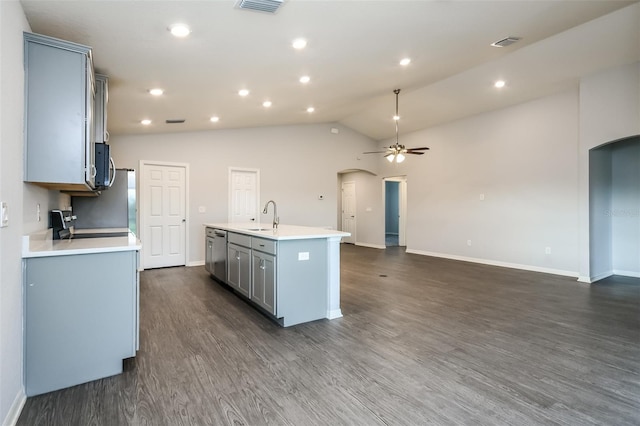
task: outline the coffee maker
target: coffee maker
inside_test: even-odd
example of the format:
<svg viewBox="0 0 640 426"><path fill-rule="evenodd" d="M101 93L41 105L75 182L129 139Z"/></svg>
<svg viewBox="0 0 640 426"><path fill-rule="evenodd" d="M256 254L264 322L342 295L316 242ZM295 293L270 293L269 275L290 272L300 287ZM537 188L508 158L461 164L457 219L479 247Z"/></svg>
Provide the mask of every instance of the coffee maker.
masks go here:
<svg viewBox="0 0 640 426"><path fill-rule="evenodd" d="M50 225L53 230L52 234L54 240L64 239L68 239L72 237L74 222L77 217L73 215L71 210L62 210L56 209L50 211Z"/></svg>

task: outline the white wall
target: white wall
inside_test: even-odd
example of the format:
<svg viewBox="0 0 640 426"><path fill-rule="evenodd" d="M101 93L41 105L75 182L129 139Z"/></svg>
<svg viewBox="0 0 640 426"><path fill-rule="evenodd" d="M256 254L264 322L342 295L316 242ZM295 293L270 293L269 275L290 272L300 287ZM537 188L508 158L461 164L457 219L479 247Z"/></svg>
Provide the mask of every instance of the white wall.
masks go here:
<svg viewBox="0 0 640 426"><path fill-rule="evenodd" d="M340 182L346 182L351 181L355 183L356 193L356 235L355 244L375 248L385 248L385 242L384 238L385 228L385 210L382 195L382 181L381 177L365 172L359 171L357 172L345 173L340 176ZM375 161L378 162L378 157L375 157ZM341 209L341 202L339 206Z"/></svg>
<svg viewBox="0 0 640 426"><path fill-rule="evenodd" d="M578 270L577 247L577 201L578 91L570 91L402 136L400 142L407 146L428 146L432 149L422 156L409 156L400 166L381 160L381 176L406 175L408 192L407 249L411 252L573 275ZM545 254L545 247L551 247L551 254ZM480 201L480 194L484 194L484 201Z"/></svg>
<svg viewBox="0 0 640 426"><path fill-rule="evenodd" d="M578 157L579 161L579 265L580 281L592 282L595 275L591 270L590 238L589 191L589 150L600 145L619 139L640 134L640 62L600 72L581 79L580 84L580 133ZM628 41L637 47L637 40L632 39Z"/></svg>
<svg viewBox="0 0 640 426"><path fill-rule="evenodd" d="M190 215L188 219L189 245L188 265L204 261L204 232L203 223L228 222L228 167L235 167L260 169L261 205L270 199L276 200L281 224L290 224L337 228L336 217L338 193L336 189L339 171L353 168L374 170L378 161L372 156L361 156L361 152L373 149L374 141L340 124L330 124L285 126L156 135L112 136L110 143L114 159L118 167L125 167L138 170L139 160L146 160L188 163L190 167L189 186L189 204ZM270 215L262 215L262 221L270 223ZM339 135L330 132L331 127L340 129ZM200 206L205 207L206 213L197 213ZM318 195L324 195L324 200L318 200Z"/></svg>

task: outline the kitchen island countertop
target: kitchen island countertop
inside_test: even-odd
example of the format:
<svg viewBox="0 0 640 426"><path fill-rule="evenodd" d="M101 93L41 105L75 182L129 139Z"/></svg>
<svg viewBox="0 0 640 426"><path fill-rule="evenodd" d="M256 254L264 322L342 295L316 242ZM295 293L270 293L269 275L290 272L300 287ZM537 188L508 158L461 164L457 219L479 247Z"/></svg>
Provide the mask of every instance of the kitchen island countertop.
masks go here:
<svg viewBox="0 0 640 426"><path fill-rule="evenodd" d="M349 236L350 233L330 229L292 225L279 225L277 229L273 229L271 224L250 223L205 223L204 226L207 227L245 234L257 237L275 240L285 240L308 239L321 238L344 237Z"/></svg>

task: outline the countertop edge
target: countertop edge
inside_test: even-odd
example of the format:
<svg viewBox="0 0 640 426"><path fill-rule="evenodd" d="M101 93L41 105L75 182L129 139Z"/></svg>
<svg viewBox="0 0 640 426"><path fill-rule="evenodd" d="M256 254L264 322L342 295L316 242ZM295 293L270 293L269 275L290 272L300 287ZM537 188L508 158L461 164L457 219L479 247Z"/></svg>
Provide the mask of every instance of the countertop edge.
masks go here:
<svg viewBox="0 0 640 426"><path fill-rule="evenodd" d="M85 242L79 243L68 240L52 240L52 233L50 228L44 231L39 231L32 234L23 236L22 247L22 259L30 258L60 256L102 253L126 251L141 251L142 245L140 241L135 235L131 234L127 237L118 237L83 240L77 240ZM94 241L94 246L86 247L72 247L66 248L62 245L90 245L89 241Z"/></svg>
<svg viewBox="0 0 640 426"><path fill-rule="evenodd" d="M254 223L244 224L216 223L204 223L203 225L208 228L212 228L224 230L230 232L234 232L255 237L280 241L289 240L312 239L319 239L340 238L352 235L346 232L329 229L292 225L281 225L276 230L270 229L266 231L250 231L251 228L267 227L267 225L262 225Z"/></svg>

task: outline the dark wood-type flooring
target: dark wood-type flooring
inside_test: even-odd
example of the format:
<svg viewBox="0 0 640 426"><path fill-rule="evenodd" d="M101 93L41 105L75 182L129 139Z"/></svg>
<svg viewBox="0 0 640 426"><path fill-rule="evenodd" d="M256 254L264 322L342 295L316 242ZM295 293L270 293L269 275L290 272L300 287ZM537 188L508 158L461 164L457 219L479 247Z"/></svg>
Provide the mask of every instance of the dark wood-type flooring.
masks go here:
<svg viewBox="0 0 640 426"><path fill-rule="evenodd" d="M322 320L289 328L278 327L223 286L210 279L203 267L171 268L144 271L141 276L141 346L137 358L125 361L126 371L121 375L27 399L18 425L268 425L640 425L640 279L612 277L593 285L580 284L571 278L406 254L401 247L382 250L342 245L342 319Z"/></svg>

